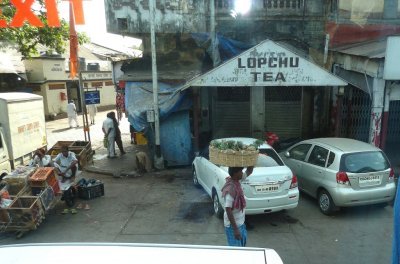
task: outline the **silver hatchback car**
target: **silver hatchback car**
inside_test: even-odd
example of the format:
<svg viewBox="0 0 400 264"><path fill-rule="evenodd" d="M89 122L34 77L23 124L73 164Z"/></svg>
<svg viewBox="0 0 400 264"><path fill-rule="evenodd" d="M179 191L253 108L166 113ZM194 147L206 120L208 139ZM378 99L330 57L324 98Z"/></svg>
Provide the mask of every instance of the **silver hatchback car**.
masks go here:
<svg viewBox="0 0 400 264"><path fill-rule="evenodd" d="M378 148L364 142L346 138L318 138L299 142L291 147L282 155L285 162L298 177L298 186L300 190L318 199L319 207L322 213L329 215L339 207L345 207L374 204L386 204L394 199L396 187L394 181L394 172L385 154Z"/></svg>

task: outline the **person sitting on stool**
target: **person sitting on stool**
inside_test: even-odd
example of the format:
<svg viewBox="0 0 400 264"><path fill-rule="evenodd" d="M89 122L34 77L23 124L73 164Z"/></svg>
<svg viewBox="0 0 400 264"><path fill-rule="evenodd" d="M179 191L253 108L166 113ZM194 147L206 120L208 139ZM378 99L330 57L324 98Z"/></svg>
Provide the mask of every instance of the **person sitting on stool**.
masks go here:
<svg viewBox="0 0 400 264"><path fill-rule="evenodd" d="M61 153L58 154L54 160L54 166L59 176L62 177L61 182L65 182L65 181L69 180L73 182L76 174L78 161L74 152L69 151L68 146L62 146L61 149Z"/></svg>

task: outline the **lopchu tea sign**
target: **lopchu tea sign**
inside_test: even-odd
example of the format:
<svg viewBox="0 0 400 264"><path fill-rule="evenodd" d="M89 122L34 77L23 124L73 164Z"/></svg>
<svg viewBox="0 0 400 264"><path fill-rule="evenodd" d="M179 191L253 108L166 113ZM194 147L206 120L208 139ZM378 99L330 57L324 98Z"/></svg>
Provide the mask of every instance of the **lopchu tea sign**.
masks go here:
<svg viewBox="0 0 400 264"><path fill-rule="evenodd" d="M0 28L13 27L22 27L26 23L32 26L39 27L44 27L44 24L35 13L32 8L35 4L35 0L9 0L11 7L15 8L15 13L12 19L9 23L2 17L2 11L0 8ZM58 13L57 4L57 0L44 0L44 4L46 9L46 13L47 25L50 27L60 27L60 21ZM73 11L75 19L75 24L80 25L84 25L84 20L83 7L82 0L66 0L71 3L71 7ZM4 0L0 0L0 3L5 1Z"/></svg>

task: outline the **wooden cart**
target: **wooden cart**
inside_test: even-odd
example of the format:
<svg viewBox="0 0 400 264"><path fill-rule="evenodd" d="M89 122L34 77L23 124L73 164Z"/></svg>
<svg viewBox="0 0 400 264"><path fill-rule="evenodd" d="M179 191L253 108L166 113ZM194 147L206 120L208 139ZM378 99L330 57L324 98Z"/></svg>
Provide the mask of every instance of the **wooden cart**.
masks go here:
<svg viewBox="0 0 400 264"><path fill-rule="evenodd" d="M0 208L0 232L16 232L16 237L19 238L23 236L26 232L37 229L44 219L47 213L60 201L61 193L53 168L37 168L33 174L28 177L28 184L19 189L20 185L14 184L9 185L11 204L6 208Z"/></svg>

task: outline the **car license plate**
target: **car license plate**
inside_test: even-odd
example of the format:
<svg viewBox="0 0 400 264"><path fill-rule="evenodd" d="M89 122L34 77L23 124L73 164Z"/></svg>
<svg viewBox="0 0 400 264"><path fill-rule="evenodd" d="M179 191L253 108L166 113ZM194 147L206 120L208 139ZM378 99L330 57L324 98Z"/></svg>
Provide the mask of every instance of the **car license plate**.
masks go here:
<svg viewBox="0 0 400 264"><path fill-rule="evenodd" d="M257 192L273 192L278 190L279 189L279 185L257 185L259 186L255 186L256 193Z"/></svg>
<svg viewBox="0 0 400 264"><path fill-rule="evenodd" d="M361 187L364 186L368 186L377 185L381 184L381 176L377 175L373 175L375 176L363 176L359 177L359 184Z"/></svg>

